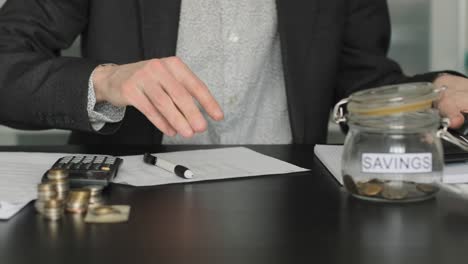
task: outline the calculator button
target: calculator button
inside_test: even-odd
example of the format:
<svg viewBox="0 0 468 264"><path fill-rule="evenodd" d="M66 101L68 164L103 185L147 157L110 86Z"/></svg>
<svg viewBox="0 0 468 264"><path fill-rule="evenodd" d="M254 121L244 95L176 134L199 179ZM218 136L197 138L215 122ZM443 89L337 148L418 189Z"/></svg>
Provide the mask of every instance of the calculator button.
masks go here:
<svg viewBox="0 0 468 264"><path fill-rule="evenodd" d="M82 162L83 163L89 163L94 162L92 161L96 158L93 156L86 156Z"/></svg>
<svg viewBox="0 0 468 264"><path fill-rule="evenodd" d="M70 169L75 170L79 170L81 166L81 163L75 163L77 164L72 164L70 167Z"/></svg>
<svg viewBox="0 0 468 264"><path fill-rule="evenodd" d="M80 163L84 158L84 156L77 156L73 158L71 162L74 163Z"/></svg>
<svg viewBox="0 0 468 264"><path fill-rule="evenodd" d="M101 163L94 163L96 164L92 164L91 169L96 170L100 170L101 166Z"/></svg>
<svg viewBox="0 0 468 264"><path fill-rule="evenodd" d="M110 158L107 158L105 163L107 164L111 164L115 163L116 159L112 157L108 157Z"/></svg>
<svg viewBox="0 0 468 264"><path fill-rule="evenodd" d="M67 156L62 158L61 158L59 162L60 163L67 163L71 161L74 156Z"/></svg>
<svg viewBox="0 0 468 264"><path fill-rule="evenodd" d="M67 165L64 163L57 163L53 165L53 168L56 169L65 169L63 168Z"/></svg>
<svg viewBox="0 0 468 264"><path fill-rule="evenodd" d="M71 169L71 168L73 165L73 163L69 162L71 163L67 163L62 166L62 169Z"/></svg>

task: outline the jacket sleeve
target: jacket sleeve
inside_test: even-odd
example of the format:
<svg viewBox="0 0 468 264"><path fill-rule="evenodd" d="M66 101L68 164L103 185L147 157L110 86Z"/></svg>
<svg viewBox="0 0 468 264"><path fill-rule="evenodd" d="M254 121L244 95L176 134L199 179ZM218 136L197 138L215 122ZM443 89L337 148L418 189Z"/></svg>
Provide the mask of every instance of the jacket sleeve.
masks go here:
<svg viewBox="0 0 468 264"><path fill-rule="evenodd" d="M87 59L60 56L60 51L70 46L74 40L87 26L88 6L88 0L9 0L0 10L0 124L23 129L57 128L92 131L87 112L88 81L92 71L100 62Z"/></svg>
<svg viewBox="0 0 468 264"><path fill-rule="evenodd" d="M413 76L408 76L404 75L399 65L394 61L387 57L389 47L391 32L390 22L388 8L386 0L355 0L348 1L347 16L343 38L343 42L338 81L338 88L337 99L345 97L355 91L363 89L398 83L423 81L431 82L442 72L431 72ZM448 72L457 75L461 74L454 72Z"/></svg>

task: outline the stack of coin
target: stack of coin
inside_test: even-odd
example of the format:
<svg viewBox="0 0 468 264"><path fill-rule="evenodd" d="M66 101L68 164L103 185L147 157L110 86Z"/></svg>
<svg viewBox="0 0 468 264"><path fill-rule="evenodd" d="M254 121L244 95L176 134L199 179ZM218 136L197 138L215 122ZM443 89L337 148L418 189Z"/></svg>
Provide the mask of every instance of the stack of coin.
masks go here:
<svg viewBox="0 0 468 264"><path fill-rule="evenodd" d="M89 203L90 197L90 193L89 189L73 189L69 192L68 196L65 209L67 212L74 213L83 213L87 211Z"/></svg>
<svg viewBox="0 0 468 264"><path fill-rule="evenodd" d="M103 203L102 192L104 187L103 186L95 185L89 185L91 186L86 186L85 189L88 189L90 192L89 206L91 206L102 205Z"/></svg>
<svg viewBox="0 0 468 264"><path fill-rule="evenodd" d="M66 199L68 191L69 191L69 185L68 172L67 170L59 169L49 169L47 173L48 182L54 185L56 189L57 193L57 199L64 200Z"/></svg>
<svg viewBox="0 0 468 264"><path fill-rule="evenodd" d="M50 183L42 183L38 185L37 189L38 193L38 197L35 203L35 207L38 212L42 214L44 211L45 203L49 200L58 198L57 197L57 192L54 185Z"/></svg>
<svg viewBox="0 0 468 264"><path fill-rule="evenodd" d="M61 218L63 214L63 200L55 199L50 199L45 202L44 207L43 213L42 213L45 217L46 218L50 220L57 220Z"/></svg>

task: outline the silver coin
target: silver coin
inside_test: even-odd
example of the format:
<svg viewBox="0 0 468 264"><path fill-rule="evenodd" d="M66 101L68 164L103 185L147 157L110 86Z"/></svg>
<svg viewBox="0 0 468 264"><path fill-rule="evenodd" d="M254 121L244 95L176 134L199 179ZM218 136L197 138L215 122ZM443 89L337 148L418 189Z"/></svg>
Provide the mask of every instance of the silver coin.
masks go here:
<svg viewBox="0 0 468 264"><path fill-rule="evenodd" d="M384 185L383 191L382 192L382 196L387 199L392 200L401 200L406 198L408 194L408 191L402 187L398 187L394 186Z"/></svg>

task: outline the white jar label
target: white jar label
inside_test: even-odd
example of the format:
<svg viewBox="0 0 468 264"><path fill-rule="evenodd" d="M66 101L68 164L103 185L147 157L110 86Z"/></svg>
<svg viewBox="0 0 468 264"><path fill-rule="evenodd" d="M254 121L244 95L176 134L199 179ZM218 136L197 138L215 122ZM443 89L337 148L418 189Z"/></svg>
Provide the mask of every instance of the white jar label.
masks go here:
<svg viewBox="0 0 468 264"><path fill-rule="evenodd" d="M362 172L373 173L419 173L432 172L432 153L407 153L397 154L375 153L362 153L361 166Z"/></svg>

